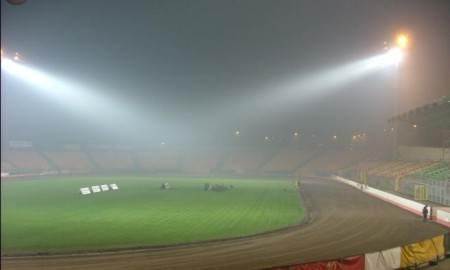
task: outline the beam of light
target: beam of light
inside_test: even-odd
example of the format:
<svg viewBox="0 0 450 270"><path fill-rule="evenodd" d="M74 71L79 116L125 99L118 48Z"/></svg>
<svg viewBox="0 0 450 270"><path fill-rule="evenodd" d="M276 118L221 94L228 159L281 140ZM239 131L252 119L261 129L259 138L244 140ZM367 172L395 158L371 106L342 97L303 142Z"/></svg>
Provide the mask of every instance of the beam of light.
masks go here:
<svg viewBox="0 0 450 270"><path fill-rule="evenodd" d="M339 66L315 72L295 78L289 78L265 83L257 88L259 93L255 95L256 91L252 91L247 95L241 96L238 101L232 100L217 110L215 114L210 113L210 117L219 117L223 115L233 118L244 113L250 116L261 119L264 113L286 112L304 104L309 103L315 99L329 95L345 86L372 74L383 71L391 70L395 72L399 64L404 57L402 49L393 48L381 54L352 62Z"/></svg>
<svg viewBox="0 0 450 270"><path fill-rule="evenodd" d="M76 83L47 73L21 63L19 63L8 58L3 58L1 66L2 70L9 75L26 83L60 104L72 112L74 116L80 117L84 122L91 122L100 127L114 129L113 135L117 135L123 138L138 132L136 130L143 127L142 123L149 122L140 118L136 110L134 110L123 101L118 102L106 96L100 94L94 90L80 85Z"/></svg>
<svg viewBox="0 0 450 270"><path fill-rule="evenodd" d="M290 101L297 101L327 94L330 90L337 89L344 85L351 83L368 75L388 68L397 67L403 58L403 52L397 48L393 48L383 54L346 64L342 66L319 72L284 83L274 87L272 93L267 95L265 99L266 101L273 100L271 101L277 100L285 102Z"/></svg>
<svg viewBox="0 0 450 270"><path fill-rule="evenodd" d="M5 58L2 62L1 68L12 76L17 77L22 79L28 83L34 86L45 89L54 86L58 85L51 85L54 83L49 76L42 72L14 62L7 58Z"/></svg>
<svg viewBox="0 0 450 270"><path fill-rule="evenodd" d="M389 50L385 55L387 63L394 63L397 67L403 59L404 57L404 52L399 48L393 48Z"/></svg>

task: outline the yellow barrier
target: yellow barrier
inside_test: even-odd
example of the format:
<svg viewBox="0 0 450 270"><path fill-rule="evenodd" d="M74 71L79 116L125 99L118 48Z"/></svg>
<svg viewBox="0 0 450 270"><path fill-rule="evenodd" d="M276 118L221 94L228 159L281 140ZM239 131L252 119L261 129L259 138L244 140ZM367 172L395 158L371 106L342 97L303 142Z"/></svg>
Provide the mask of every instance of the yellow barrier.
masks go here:
<svg viewBox="0 0 450 270"><path fill-rule="evenodd" d="M440 235L429 240L425 240L420 242L408 245L401 247L401 266L402 268L410 266L418 265L432 261L435 261L437 257L444 256L444 235Z"/></svg>

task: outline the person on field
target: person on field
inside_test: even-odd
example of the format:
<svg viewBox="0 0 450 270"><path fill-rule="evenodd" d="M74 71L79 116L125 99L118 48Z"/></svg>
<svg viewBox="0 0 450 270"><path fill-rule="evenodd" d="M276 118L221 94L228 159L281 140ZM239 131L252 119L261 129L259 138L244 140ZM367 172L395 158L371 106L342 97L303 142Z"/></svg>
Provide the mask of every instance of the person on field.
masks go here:
<svg viewBox="0 0 450 270"><path fill-rule="evenodd" d="M426 222L428 214L428 205L426 204L423 209L422 211L423 217L423 221Z"/></svg>

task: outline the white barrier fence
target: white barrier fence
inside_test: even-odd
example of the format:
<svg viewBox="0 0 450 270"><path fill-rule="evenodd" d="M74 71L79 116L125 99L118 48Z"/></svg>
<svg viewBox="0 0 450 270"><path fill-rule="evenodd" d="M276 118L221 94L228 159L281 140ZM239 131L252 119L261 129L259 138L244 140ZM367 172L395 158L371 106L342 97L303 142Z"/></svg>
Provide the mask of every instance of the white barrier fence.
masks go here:
<svg viewBox="0 0 450 270"><path fill-rule="evenodd" d="M425 205L421 203L398 196L393 194L376 189L371 187L365 187L361 184L351 180L339 176L335 176L331 178L333 179L359 189L363 192L367 193L373 196L388 202L413 213L418 215L422 215L422 210ZM450 227L450 213L438 209L436 212L436 222L441 224L447 227Z"/></svg>
<svg viewBox="0 0 450 270"><path fill-rule="evenodd" d="M81 195L89 195L89 194L102 192L113 191L118 190L119 188L117 184L104 184L100 185L97 185L89 187L84 187L80 188L80 191Z"/></svg>
<svg viewBox="0 0 450 270"><path fill-rule="evenodd" d="M450 224L450 213L439 209L436 212L436 216L438 220L442 220Z"/></svg>

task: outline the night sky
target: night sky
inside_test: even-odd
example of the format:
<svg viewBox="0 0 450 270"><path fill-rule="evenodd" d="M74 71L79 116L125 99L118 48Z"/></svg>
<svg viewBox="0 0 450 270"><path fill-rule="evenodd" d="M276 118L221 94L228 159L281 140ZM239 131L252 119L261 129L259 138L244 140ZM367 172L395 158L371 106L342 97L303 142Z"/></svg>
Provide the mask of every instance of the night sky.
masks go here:
<svg viewBox="0 0 450 270"><path fill-rule="evenodd" d="M363 1L287 1L203 1L47 0L28 0L24 5L12 6L2 0L2 48L8 53L21 52L25 63L53 75L83 84L95 93L106 96L119 104L120 110L131 111L140 117L135 125L126 118L118 118L114 128L99 126L93 120L97 115L78 117L76 112L56 103L32 87L2 73L2 112L2 129L7 128L8 139L63 142L160 142L185 143L215 141L230 135L238 128L244 134L258 139L268 135L279 138L296 130L328 136L359 130L369 131L381 128L395 110L404 111L450 94L450 0ZM399 31L406 31L411 36L411 47L398 73L384 71L370 74L350 83L329 88L316 95L311 94L315 89L308 89L285 102L259 104L258 100L268 95L283 94L280 85L381 53L383 42L392 40ZM114 136L121 127L131 130L128 135ZM398 93L399 106L395 106L395 88Z"/></svg>

